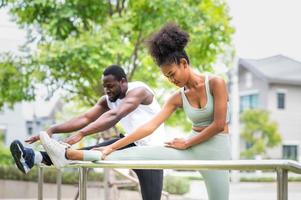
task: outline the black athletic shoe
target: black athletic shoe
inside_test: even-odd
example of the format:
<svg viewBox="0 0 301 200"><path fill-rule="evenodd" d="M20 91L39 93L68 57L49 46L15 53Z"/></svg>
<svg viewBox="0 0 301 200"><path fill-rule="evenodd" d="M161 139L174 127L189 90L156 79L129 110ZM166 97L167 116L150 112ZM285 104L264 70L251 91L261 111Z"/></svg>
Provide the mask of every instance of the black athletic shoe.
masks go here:
<svg viewBox="0 0 301 200"><path fill-rule="evenodd" d="M10 148L10 150L16 164L19 170L23 172L25 174L27 174L34 165L34 159L35 155L34 151L30 148L25 148L19 140L15 140L11 143Z"/></svg>

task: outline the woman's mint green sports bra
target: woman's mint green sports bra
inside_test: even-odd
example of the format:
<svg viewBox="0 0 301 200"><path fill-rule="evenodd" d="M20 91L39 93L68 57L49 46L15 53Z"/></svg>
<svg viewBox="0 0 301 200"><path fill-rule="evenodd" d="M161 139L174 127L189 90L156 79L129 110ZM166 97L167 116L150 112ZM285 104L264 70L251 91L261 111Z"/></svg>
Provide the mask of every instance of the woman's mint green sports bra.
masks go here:
<svg viewBox="0 0 301 200"><path fill-rule="evenodd" d="M196 108L191 106L184 92L184 87L180 89L182 100L183 108L185 112L188 117L192 122L194 127L208 126L213 122L214 106L214 100L212 95L210 91L209 84L208 76L209 75L205 74L205 85L207 100L205 107L201 108ZM226 123L230 122L229 121L229 102L227 102L227 110Z"/></svg>

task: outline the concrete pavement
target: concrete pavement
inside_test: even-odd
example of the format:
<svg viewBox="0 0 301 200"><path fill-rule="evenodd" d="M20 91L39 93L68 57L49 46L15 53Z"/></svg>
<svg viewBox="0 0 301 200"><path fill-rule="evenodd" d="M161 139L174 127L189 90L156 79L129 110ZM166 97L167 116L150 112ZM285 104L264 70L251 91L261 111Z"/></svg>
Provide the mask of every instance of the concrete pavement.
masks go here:
<svg viewBox="0 0 301 200"><path fill-rule="evenodd" d="M236 184L231 184L230 191L230 200L276 200L276 183L240 183ZM37 199L37 183L29 182L10 181L6 181L0 180L0 199L2 200L6 199L13 200L24 200ZM190 190L186 195L180 196L171 195L170 200L207 200L206 189L203 181L192 181L191 183ZM288 189L288 200L301 200L301 182L289 182ZM78 188L74 185L63 185L62 190L62 200L72 200ZM102 188L96 187L89 187L87 192L89 200L102 200L104 195ZM56 184L44 184L44 200L52 200L56 199ZM135 191L122 190L118 192L121 200L141 200L140 194ZM162 200L166 200L163 197Z"/></svg>
<svg viewBox="0 0 301 200"><path fill-rule="evenodd" d="M253 183L241 182L243 183L231 184L230 189L230 200L277 200L277 188L275 182L269 183ZM192 181L190 187L190 192L184 195L186 200L207 200L208 198L206 192L205 185L203 181ZM301 182L289 182L288 187L288 200L301 200Z"/></svg>

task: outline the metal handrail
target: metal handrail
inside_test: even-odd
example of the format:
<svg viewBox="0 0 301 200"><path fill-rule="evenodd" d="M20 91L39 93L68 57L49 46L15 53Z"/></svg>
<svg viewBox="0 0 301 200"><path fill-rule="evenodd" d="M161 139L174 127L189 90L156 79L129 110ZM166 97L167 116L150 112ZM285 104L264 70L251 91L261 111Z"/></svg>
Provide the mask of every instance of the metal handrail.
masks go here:
<svg viewBox="0 0 301 200"><path fill-rule="evenodd" d="M140 169L167 169L190 170L249 170L276 171L277 175L277 200L287 200L288 198L287 185L288 187L288 171L296 173L301 174L301 164L295 161L287 160L222 160L216 161L184 160L136 160L126 161L122 160L118 161L112 161L104 160L106 161L89 162L81 161L77 161L72 163L64 168L79 168L80 174L79 178L79 182L80 200L86 200L87 198L86 188L87 178L87 168L117 168ZM42 190L43 178L42 173L43 165L39 169L39 175L38 194L39 200L42 200Z"/></svg>

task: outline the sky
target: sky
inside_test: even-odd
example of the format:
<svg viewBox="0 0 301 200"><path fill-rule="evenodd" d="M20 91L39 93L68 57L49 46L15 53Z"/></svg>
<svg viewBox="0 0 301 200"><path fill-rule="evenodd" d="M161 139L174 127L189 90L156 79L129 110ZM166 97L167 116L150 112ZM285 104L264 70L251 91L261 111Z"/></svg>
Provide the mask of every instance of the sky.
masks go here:
<svg viewBox="0 0 301 200"><path fill-rule="evenodd" d="M0 11L0 52L12 51L13 52L17 53L18 51L18 46L24 44L25 42L25 36L26 36L25 32L19 29L17 25L9 20L10 17L8 16L7 11L6 9L1 8Z"/></svg>
<svg viewBox="0 0 301 200"><path fill-rule="evenodd" d="M236 31L233 37L233 42L235 46L238 57L245 58L251 58L258 59L275 55L281 54L295 59L301 62L301 0L227 0L232 18L232 25L235 27ZM14 23L10 22L6 10L0 9L0 52L7 51L12 51L17 52L18 46L25 42L25 33L17 28L17 27Z"/></svg>
<svg viewBox="0 0 301 200"><path fill-rule="evenodd" d="M252 58L257 59L271 56L281 54L295 59L301 62L301 0L227 0L230 10L230 14L232 17L232 23L236 30L233 38L233 42L235 46L238 57L247 58Z"/></svg>

